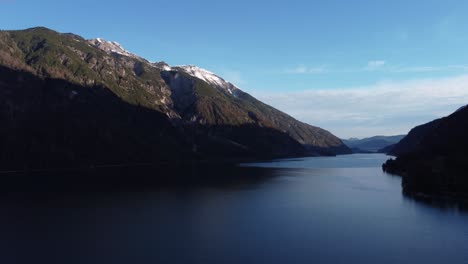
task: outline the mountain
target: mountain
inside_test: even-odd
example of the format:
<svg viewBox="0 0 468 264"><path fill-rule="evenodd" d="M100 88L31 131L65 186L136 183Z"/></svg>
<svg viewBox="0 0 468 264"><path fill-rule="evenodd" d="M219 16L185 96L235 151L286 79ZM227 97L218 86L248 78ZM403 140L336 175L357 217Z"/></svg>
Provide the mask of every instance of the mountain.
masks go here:
<svg viewBox="0 0 468 264"><path fill-rule="evenodd" d="M413 152L422 146L422 142L426 136L432 132L440 123L442 119L438 119L428 123L418 126L414 128L409 132L407 136L401 139L399 143L394 145L392 149L389 152L389 154L396 156L411 152Z"/></svg>
<svg viewBox="0 0 468 264"><path fill-rule="evenodd" d="M332 155L350 153L349 149L336 137L326 130L303 123L280 111L261 102L215 74L195 66L170 66L164 62L153 63L124 49L119 43L98 39L87 40L75 34L58 32L41 27L24 30L10 31L0 31L0 119L2 126L0 133L0 169L48 168L130 163L175 162L194 160L244 160L305 155Z"/></svg>
<svg viewBox="0 0 468 264"><path fill-rule="evenodd" d="M390 154L394 147L395 147L396 143L394 144L392 144L380 149L379 149L378 153L381 153Z"/></svg>
<svg viewBox="0 0 468 264"><path fill-rule="evenodd" d="M468 107L463 107L447 117L441 118L420 126L416 127L392 149L391 154L395 155L397 159L390 159L382 166L385 171L403 176L403 187L405 192L410 193L427 193L448 196L446 195L468 198L468 149Z"/></svg>
<svg viewBox="0 0 468 264"><path fill-rule="evenodd" d="M369 153L382 152L383 149L400 141L405 135L397 135L395 136L377 136L361 139L353 138L346 140L342 140L344 144L345 144L350 148L356 153L363 153L361 152Z"/></svg>

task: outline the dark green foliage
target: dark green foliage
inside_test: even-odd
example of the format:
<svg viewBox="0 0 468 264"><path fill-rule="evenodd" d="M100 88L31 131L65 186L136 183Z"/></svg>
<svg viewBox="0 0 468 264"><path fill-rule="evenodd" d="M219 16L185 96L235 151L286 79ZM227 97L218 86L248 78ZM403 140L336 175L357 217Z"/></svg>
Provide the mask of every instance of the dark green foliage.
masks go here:
<svg viewBox="0 0 468 264"><path fill-rule="evenodd" d="M154 108L158 107L157 103L163 96L160 92L160 87L164 85L159 75L159 71L153 67L143 66L141 62L134 58L111 56L101 50L91 46L81 37L71 34L63 34L44 28L34 28L26 30L6 32L22 52L20 58L23 63L35 70L35 73L45 77L64 79L82 85L104 85L122 99L132 104ZM144 89L145 85L150 87L151 93Z"/></svg>
<svg viewBox="0 0 468 264"><path fill-rule="evenodd" d="M88 58L93 56L97 57L97 52L90 47L85 45L81 42L77 41L72 35L63 35L45 28L35 28L23 31L13 31L9 34L23 53L22 57L27 64L35 68L52 75L55 72L64 72L65 76L76 80L82 78L97 79L97 75L89 69L89 68L69 47L75 48L87 54Z"/></svg>

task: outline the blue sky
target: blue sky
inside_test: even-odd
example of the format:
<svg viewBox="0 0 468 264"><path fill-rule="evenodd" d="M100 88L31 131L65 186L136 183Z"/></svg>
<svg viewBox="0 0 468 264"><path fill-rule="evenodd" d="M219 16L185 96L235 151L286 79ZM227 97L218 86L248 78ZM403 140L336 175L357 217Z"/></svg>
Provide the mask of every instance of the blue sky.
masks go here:
<svg viewBox="0 0 468 264"><path fill-rule="evenodd" d="M153 61L163 60L172 65L193 64L209 69L263 100L303 121L323 127L342 137L405 133L412 127L449 113L468 101L468 87L463 82L468 71L468 1L372 1L368 0L340 1L218 1L210 0L188 1L89 1L48 1L0 0L0 29L19 29L42 25L63 32L72 32L88 38L100 37L120 42L126 49ZM395 105L382 107L390 101ZM404 98L414 98L412 103Z"/></svg>

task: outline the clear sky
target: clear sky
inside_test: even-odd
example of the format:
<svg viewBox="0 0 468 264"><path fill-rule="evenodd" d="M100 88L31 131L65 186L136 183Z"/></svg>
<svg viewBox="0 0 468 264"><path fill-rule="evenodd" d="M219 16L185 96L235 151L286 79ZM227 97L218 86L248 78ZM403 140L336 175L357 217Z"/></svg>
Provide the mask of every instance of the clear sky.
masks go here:
<svg viewBox="0 0 468 264"><path fill-rule="evenodd" d="M193 64L215 72L255 96L303 121L323 127L342 137L398 134L407 132L411 127L450 113L468 101L468 1L406 1L401 0L387 1L369 0L335 1L261 1L249 0L223 1L219 0L177 1L102 1L0 0L0 29L21 29L36 26L45 26L61 32L73 32L87 38L99 37L120 42L126 49L152 61L164 60L172 65Z"/></svg>

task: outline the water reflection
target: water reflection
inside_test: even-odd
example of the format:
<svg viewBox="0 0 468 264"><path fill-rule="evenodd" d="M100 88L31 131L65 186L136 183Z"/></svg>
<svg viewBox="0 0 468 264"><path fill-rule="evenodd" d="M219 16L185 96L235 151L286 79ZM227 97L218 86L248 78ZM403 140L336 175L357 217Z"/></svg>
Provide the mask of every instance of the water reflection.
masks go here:
<svg viewBox="0 0 468 264"><path fill-rule="evenodd" d="M324 159L319 162L313 158L271 162L272 169L267 163L246 167L207 167L167 169L145 168L127 171L120 169L112 173L93 172L64 175L20 176L2 180L3 195L0 208L0 263L32 263L40 259L53 263L332 263L462 263L468 258L468 215L435 209L410 200L401 195L401 182L399 177L390 177L381 171L379 162L387 157L380 155L357 156Z"/></svg>
<svg viewBox="0 0 468 264"><path fill-rule="evenodd" d="M403 189L402 194L408 202L417 203L420 205L424 205L430 207L435 208L447 213L451 212L454 213L461 213L468 214L468 202L454 198L438 196L423 194L425 193L415 193L405 192Z"/></svg>

